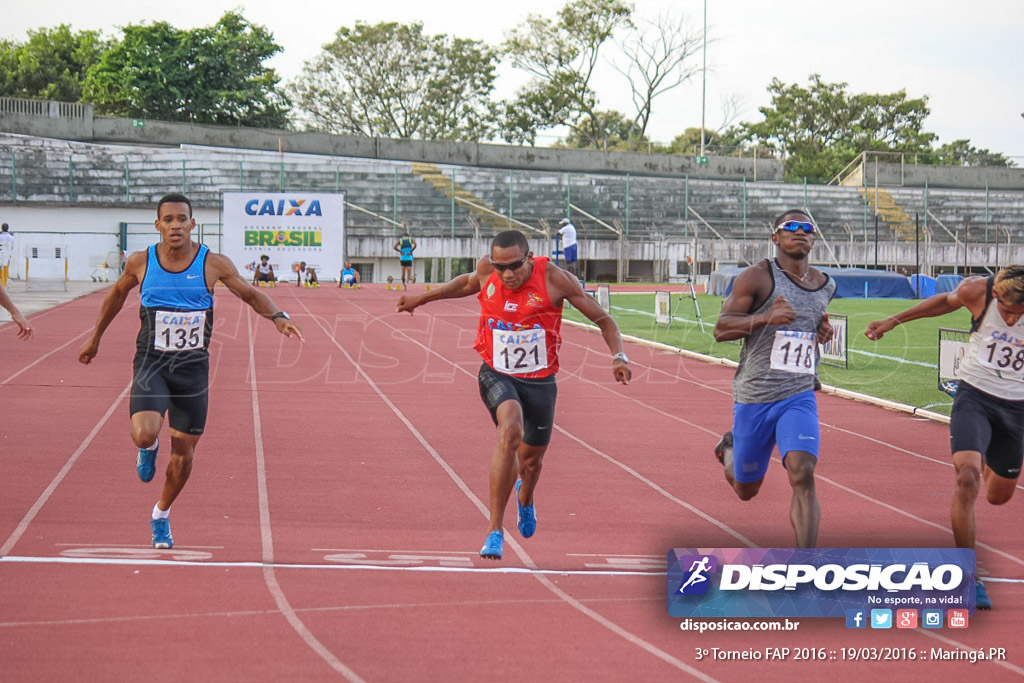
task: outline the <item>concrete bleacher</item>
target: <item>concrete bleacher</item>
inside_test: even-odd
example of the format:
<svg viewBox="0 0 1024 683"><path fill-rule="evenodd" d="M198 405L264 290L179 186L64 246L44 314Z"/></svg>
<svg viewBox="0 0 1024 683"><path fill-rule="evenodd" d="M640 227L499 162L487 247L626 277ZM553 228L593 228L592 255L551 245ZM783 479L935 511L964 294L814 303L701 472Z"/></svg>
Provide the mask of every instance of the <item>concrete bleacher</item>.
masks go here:
<svg viewBox="0 0 1024 683"><path fill-rule="evenodd" d="M372 234L399 229L385 218L407 225L420 235L483 236L510 225L503 215L542 230L569 214L585 240L618 239L616 234L572 208L570 204L640 241L722 237L726 239L767 239L771 220L785 209L808 208L830 241L843 241L874 233L875 216L868 188L597 173L515 170L322 155L287 153L196 146L152 147L77 142L0 133L0 201L122 205L153 204L167 191L183 190L200 206L219 206L224 191L345 191L347 201L382 218L353 209L346 219L352 234ZM927 196L931 239L941 242L955 239L940 224L955 232L969 219L969 241L995 239L994 225L1013 243L1024 237L1024 192L930 189ZM924 188L886 187L885 192L900 209L901 219L879 217L886 240L907 240L907 216L924 215ZM485 207L478 211L457 198Z"/></svg>

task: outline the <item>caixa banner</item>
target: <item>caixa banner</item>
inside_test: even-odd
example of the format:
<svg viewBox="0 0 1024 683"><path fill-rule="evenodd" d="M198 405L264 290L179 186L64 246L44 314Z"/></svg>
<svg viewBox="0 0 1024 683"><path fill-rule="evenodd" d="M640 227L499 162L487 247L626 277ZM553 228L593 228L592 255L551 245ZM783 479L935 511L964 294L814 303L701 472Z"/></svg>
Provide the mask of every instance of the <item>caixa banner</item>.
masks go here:
<svg viewBox="0 0 1024 683"><path fill-rule="evenodd" d="M821 548L815 549L675 548L667 553L667 585L668 613L674 617L843 617L852 609L866 610L887 608L936 609L965 608L973 615L975 607L976 558L974 550L954 548Z"/></svg>
<svg viewBox="0 0 1024 683"><path fill-rule="evenodd" d="M296 279L295 271L304 262L307 268L316 271L318 278L324 280L337 279L345 259L344 248L345 205L343 193L328 193L297 190L285 193L263 192L223 192L223 225L221 252L230 257L244 278L251 279L256 266L265 254L278 280Z"/></svg>

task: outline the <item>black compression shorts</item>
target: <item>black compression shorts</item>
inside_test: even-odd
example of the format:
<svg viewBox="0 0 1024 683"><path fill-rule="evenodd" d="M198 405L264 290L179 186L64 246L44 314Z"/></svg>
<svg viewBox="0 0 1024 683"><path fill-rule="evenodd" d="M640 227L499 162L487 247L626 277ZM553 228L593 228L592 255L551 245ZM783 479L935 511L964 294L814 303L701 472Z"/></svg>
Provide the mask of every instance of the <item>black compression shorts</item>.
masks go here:
<svg viewBox="0 0 1024 683"><path fill-rule="evenodd" d="M162 416L169 411L169 424L171 428L187 434L198 435L203 433L208 412L209 358L196 358L183 363L172 357L176 354L136 355L134 366L134 375L131 391L130 414L146 411L159 412Z"/></svg>
<svg viewBox="0 0 1024 683"><path fill-rule="evenodd" d="M1019 477L1024 456L1024 401L1013 401L1002 399L981 391L961 381L958 388L951 414L950 429L951 448L953 453L961 451L976 451L983 454L985 463L998 475L1005 478L1015 479Z"/></svg>
<svg viewBox="0 0 1024 683"><path fill-rule="evenodd" d="M499 405L508 400L515 400L522 406L524 426L523 444L540 447L549 445L553 426L557 389L555 376L537 379L522 379L499 373L483 362L478 377L480 394L491 415L493 421L497 424L496 412Z"/></svg>

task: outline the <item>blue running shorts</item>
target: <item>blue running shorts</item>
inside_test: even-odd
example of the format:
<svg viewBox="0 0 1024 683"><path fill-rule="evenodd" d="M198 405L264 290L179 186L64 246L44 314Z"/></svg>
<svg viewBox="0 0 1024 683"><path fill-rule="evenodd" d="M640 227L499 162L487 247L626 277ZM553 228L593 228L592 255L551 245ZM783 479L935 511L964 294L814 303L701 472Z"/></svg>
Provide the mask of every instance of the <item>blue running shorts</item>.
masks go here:
<svg viewBox="0 0 1024 683"><path fill-rule="evenodd" d="M734 403L733 446L734 475L737 482L748 483L759 481L765 476L773 450L777 444L784 463L786 454L793 451L807 452L818 458L820 435L816 398L813 389L776 402L759 404Z"/></svg>

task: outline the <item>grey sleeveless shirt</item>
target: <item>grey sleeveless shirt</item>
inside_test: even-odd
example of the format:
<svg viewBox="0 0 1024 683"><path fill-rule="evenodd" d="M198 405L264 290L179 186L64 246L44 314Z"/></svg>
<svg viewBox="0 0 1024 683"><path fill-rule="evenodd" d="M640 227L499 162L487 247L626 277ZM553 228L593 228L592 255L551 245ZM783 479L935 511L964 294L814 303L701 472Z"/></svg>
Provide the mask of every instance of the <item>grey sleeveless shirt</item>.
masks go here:
<svg viewBox="0 0 1024 683"><path fill-rule="evenodd" d="M784 325L764 325L745 338L733 384L734 401L738 403L768 403L782 400L802 392L814 389L819 357L814 335L836 290L836 282L825 273L825 283L815 290L806 289L793 281L774 259L767 262L773 285L771 293L765 302L752 313L757 314L769 310L776 299L784 297L797 312L796 320Z"/></svg>

